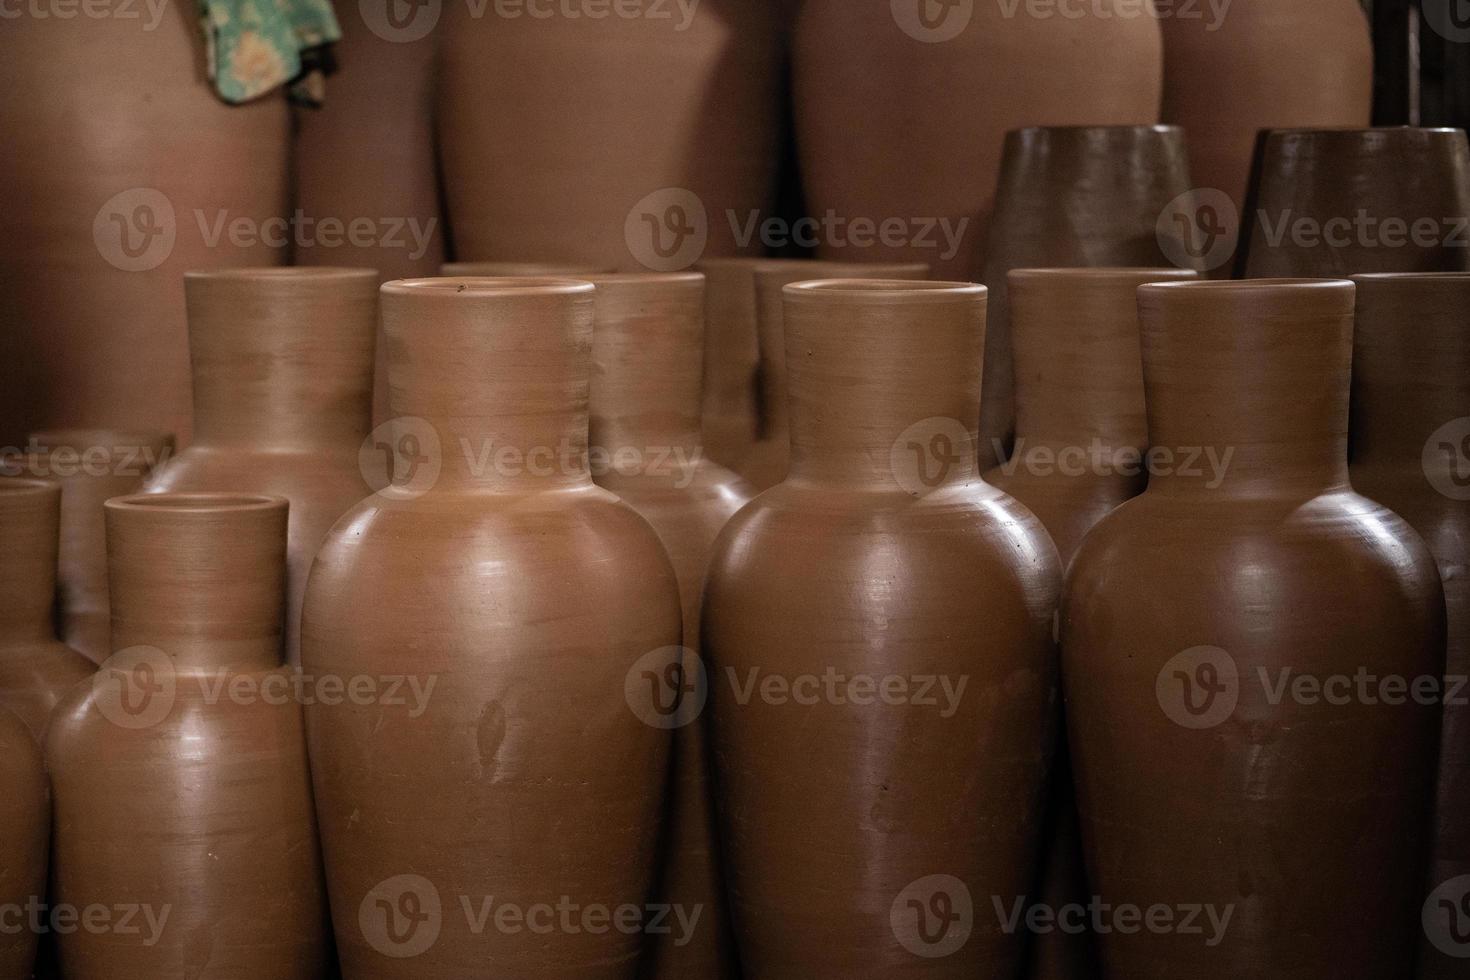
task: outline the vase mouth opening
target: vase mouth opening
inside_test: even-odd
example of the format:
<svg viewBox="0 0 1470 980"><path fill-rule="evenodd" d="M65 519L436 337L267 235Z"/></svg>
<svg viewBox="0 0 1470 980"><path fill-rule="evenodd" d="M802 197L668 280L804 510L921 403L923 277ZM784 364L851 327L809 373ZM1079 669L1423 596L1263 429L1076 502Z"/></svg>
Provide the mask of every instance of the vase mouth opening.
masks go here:
<svg viewBox="0 0 1470 980"><path fill-rule="evenodd" d="M1035 284L1048 285L1059 282L1104 283L1135 282L1140 285L1156 282L1191 283L1202 281L1202 274L1195 270L1164 266L1156 267L1036 267L1013 269L1006 275L1009 284Z"/></svg>
<svg viewBox="0 0 1470 980"><path fill-rule="evenodd" d="M1155 124L1079 125L1050 125L1018 127L1007 132L1007 136L1029 136L1052 133L1068 135L1091 134L1183 134L1183 126L1157 123Z"/></svg>
<svg viewBox="0 0 1470 980"><path fill-rule="evenodd" d="M380 289L384 295L425 298L452 299L459 297L488 299L533 296L591 296L596 288L591 282L573 277L545 276L520 276L502 277L461 276L457 277L437 277L395 280L384 284Z"/></svg>
<svg viewBox="0 0 1470 980"><path fill-rule="evenodd" d="M186 282L193 281L201 282L220 281L234 282L241 281L308 283L339 281L351 282L367 280L377 281L379 277L377 270L368 268L337 266L283 266L279 267L241 267L186 271L184 277Z"/></svg>
<svg viewBox="0 0 1470 980"><path fill-rule="evenodd" d="M821 279L790 283L783 287L783 296L787 302L835 304L859 306L983 302L988 292L985 286L975 283L947 281L869 279Z"/></svg>
<svg viewBox="0 0 1470 980"><path fill-rule="evenodd" d="M107 510L117 512L137 512L176 513L196 516L284 511L289 507L286 498L268 495L235 493L142 493L112 498L103 504Z"/></svg>
<svg viewBox="0 0 1470 980"><path fill-rule="evenodd" d="M811 276L799 281L814 281L845 278L851 279L889 280L896 276L916 275L920 277L929 275L932 271L932 264L925 262L873 262L839 261L820 259L777 259L766 259L754 269L757 274L774 277L796 272L812 272ZM910 282L924 280L920 279L905 279ZM864 272L873 274L864 277Z"/></svg>
<svg viewBox="0 0 1470 980"><path fill-rule="evenodd" d="M59 493L60 485L52 481L30 476L18 475L11 475L0 473L0 496L12 499L30 496L44 496Z"/></svg>
<svg viewBox="0 0 1470 980"><path fill-rule="evenodd" d="M1381 283L1388 284L1401 283L1406 284L1421 283L1452 283L1459 282L1470 283L1470 272L1445 271L1447 272L1405 272L1383 273L1361 273L1350 276L1352 281L1372 284Z"/></svg>
<svg viewBox="0 0 1470 980"><path fill-rule="evenodd" d="M1293 127L1273 128L1266 131L1274 136L1311 137L1325 137L1351 135L1433 134L1457 134L1463 131L1452 127L1429 126L1425 127L1402 125L1403 126L1335 127Z"/></svg>
<svg viewBox="0 0 1470 980"><path fill-rule="evenodd" d="M612 268L594 263L547 261L461 261L441 264L440 270L443 277L454 278L494 278L535 277L578 278L585 275L604 274L614 272Z"/></svg>
<svg viewBox="0 0 1470 980"><path fill-rule="evenodd" d="M1151 291L1158 291L1244 295L1285 290L1296 292L1313 291L1334 291L1351 290L1354 284L1348 279L1326 278L1264 278L1237 280L1205 280L1201 279L1153 283L1142 287Z"/></svg>
<svg viewBox="0 0 1470 980"><path fill-rule="evenodd" d="M589 273L582 276L572 277L591 283L595 286L641 286L701 286L707 281L703 273L691 271L681 272L623 272Z"/></svg>

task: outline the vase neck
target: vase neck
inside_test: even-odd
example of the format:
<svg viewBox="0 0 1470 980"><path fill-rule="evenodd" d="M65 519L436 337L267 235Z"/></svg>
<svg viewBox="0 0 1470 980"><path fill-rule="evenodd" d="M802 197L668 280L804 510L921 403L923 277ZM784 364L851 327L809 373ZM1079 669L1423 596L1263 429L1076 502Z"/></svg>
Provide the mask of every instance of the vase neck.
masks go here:
<svg viewBox="0 0 1470 980"><path fill-rule="evenodd" d="M6 554L0 570L0 639L7 642L55 639L54 610L57 569L61 492L60 484L49 481L17 476L0 476L0 533L4 537Z"/></svg>

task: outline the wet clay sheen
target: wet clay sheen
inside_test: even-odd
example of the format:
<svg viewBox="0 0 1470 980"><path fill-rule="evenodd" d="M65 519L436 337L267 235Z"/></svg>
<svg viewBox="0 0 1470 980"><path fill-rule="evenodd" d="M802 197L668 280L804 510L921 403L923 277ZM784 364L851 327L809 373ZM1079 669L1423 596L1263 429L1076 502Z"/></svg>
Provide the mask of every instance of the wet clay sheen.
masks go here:
<svg viewBox="0 0 1470 980"><path fill-rule="evenodd" d="M1028 893L1036 862L1055 695L1052 625L1060 582L1059 558L1039 521L1021 505L978 479L974 454L984 327L984 286L865 279L787 285L784 321L791 413L791 469L786 479L736 514L717 540L704 595L702 628L722 837L742 969L749 980L915 976L951 978L1014 975L1022 961L1023 937L1002 931L990 898Z"/></svg>
<svg viewBox="0 0 1470 980"><path fill-rule="evenodd" d="M41 750L28 726L14 714L0 706L0 783L6 790L0 797L0 901L8 910L23 909L19 921L12 910L8 915L7 929L0 933L0 976L22 980L31 977L38 939L29 911L45 900L50 816L49 789Z"/></svg>
<svg viewBox="0 0 1470 980"><path fill-rule="evenodd" d="M1085 538L1069 569L1062 616L1063 673L1071 751L1090 885L1111 908L1167 906L1179 926L1195 907L1194 929L1111 929L1098 937L1105 975L1135 978L1399 977L1419 941L1439 730L1438 707L1404 696L1416 680L1438 678L1444 666L1444 603L1433 558L1408 523L1350 487L1346 452L1354 286L1342 280L1146 284L1138 291L1152 463L1148 489L1105 516ZM1376 682L1357 694L1359 672Z"/></svg>

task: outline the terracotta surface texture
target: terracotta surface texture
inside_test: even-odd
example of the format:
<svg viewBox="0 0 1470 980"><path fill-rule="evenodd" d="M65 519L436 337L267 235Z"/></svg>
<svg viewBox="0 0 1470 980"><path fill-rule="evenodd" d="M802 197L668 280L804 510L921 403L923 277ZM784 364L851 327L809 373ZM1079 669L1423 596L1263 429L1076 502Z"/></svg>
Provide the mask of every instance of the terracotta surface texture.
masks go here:
<svg viewBox="0 0 1470 980"><path fill-rule="evenodd" d="M30 911L45 899L50 828L49 788L41 749L28 727L14 714L0 707L0 782L7 790L0 798L0 901L9 909L22 909L22 920L11 913L7 929L0 936L0 975L19 980L31 977L39 937Z"/></svg>

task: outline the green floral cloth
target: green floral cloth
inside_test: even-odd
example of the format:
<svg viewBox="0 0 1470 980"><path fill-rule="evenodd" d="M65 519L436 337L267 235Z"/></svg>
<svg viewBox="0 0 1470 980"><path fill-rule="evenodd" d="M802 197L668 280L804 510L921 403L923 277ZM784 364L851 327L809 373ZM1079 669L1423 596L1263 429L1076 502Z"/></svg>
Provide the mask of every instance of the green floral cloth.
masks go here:
<svg viewBox="0 0 1470 980"><path fill-rule="evenodd" d="M209 74L220 97L233 105L249 101L289 84L293 98L310 102L320 102L321 78L331 65L326 46L340 39L341 31L330 0L198 0L206 37Z"/></svg>

